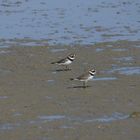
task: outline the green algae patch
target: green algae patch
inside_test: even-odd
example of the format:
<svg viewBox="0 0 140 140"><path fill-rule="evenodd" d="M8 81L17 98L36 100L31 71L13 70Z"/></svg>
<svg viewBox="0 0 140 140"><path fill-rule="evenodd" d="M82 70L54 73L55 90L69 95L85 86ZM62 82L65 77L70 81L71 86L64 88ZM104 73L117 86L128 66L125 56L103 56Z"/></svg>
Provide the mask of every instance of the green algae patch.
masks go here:
<svg viewBox="0 0 140 140"><path fill-rule="evenodd" d="M140 112L132 112L129 116L129 118L140 118Z"/></svg>

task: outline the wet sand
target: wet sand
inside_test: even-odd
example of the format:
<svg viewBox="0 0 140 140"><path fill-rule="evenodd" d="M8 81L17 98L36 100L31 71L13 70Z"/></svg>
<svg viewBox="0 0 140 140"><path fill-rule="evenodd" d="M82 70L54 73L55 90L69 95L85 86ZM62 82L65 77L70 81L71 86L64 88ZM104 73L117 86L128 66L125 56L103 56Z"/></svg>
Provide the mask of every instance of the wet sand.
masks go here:
<svg viewBox="0 0 140 140"><path fill-rule="evenodd" d="M0 126L0 139L5 140L80 140L93 140L91 139L100 140L102 139L107 140L116 140L120 139L129 140L140 140L140 134L139 132L140 128L140 118L129 118L128 115L135 111L140 111L140 54L139 56L140 48L140 41L117 41L115 42L111 42L101 43L90 46L51 46L29 47L22 47L0 48ZM79 75L90 68L94 68L98 71L94 80L88 83L89 87L85 89L79 87L82 83L75 81L70 81L69 79ZM51 65L50 63L72 52L76 53L76 59L71 66L71 71L60 71L61 67L55 65Z"/></svg>

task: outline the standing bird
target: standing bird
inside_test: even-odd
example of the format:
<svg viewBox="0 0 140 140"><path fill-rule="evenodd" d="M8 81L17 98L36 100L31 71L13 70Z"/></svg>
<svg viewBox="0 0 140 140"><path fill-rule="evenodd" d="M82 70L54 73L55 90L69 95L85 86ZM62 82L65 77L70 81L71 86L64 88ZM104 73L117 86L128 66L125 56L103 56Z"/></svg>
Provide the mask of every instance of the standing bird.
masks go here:
<svg viewBox="0 0 140 140"><path fill-rule="evenodd" d="M50 63L52 64L56 64L64 66L66 66L66 70L70 69L68 68L68 64L69 66L75 59L75 54L71 54L69 55L65 58L62 59L55 62Z"/></svg>
<svg viewBox="0 0 140 140"><path fill-rule="evenodd" d="M76 78L72 78L69 80L78 80L83 82L83 88L84 88L88 87L86 85L87 82L93 78L96 73L97 72L93 69L91 70L90 70L87 72L81 75Z"/></svg>

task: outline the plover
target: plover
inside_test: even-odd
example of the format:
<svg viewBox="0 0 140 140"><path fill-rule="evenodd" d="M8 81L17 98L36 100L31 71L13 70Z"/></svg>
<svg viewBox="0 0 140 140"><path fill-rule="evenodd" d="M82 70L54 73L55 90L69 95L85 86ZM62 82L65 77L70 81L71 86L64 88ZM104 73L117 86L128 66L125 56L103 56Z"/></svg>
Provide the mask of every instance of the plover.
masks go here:
<svg viewBox="0 0 140 140"><path fill-rule="evenodd" d="M59 60L55 62L50 63L52 64L56 64L64 66L66 66L66 69L68 69L68 65L69 65L73 62L75 58L75 54L71 54L69 55L65 58Z"/></svg>
<svg viewBox="0 0 140 140"><path fill-rule="evenodd" d="M88 87L86 85L87 82L93 78L96 73L97 72L93 69L92 69L87 72L81 75L76 78L72 78L69 80L78 80L83 82L83 88L84 88Z"/></svg>

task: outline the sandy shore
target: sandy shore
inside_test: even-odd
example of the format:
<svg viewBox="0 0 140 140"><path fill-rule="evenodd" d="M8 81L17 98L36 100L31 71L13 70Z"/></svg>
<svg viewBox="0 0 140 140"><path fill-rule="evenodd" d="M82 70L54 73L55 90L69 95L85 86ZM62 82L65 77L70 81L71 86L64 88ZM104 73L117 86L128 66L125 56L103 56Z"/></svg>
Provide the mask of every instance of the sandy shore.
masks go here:
<svg viewBox="0 0 140 140"><path fill-rule="evenodd" d="M117 41L117 42L100 43L93 46L75 46L71 47L67 46L53 46L31 47L21 47L1 48L0 51L0 134L1 140L94 140L102 140L100 139L109 140L140 140L140 134L139 132L140 128L140 118L128 118L127 116L134 111L140 111L140 54L139 56L140 48L140 42ZM75 88L83 83L76 81L70 81L69 79L79 75L90 68L94 68L97 70L96 79L88 83L89 87L85 89L81 88ZM71 71L58 71L62 68L60 67L49 63L63 57L72 52L76 53L76 59L71 66Z"/></svg>

